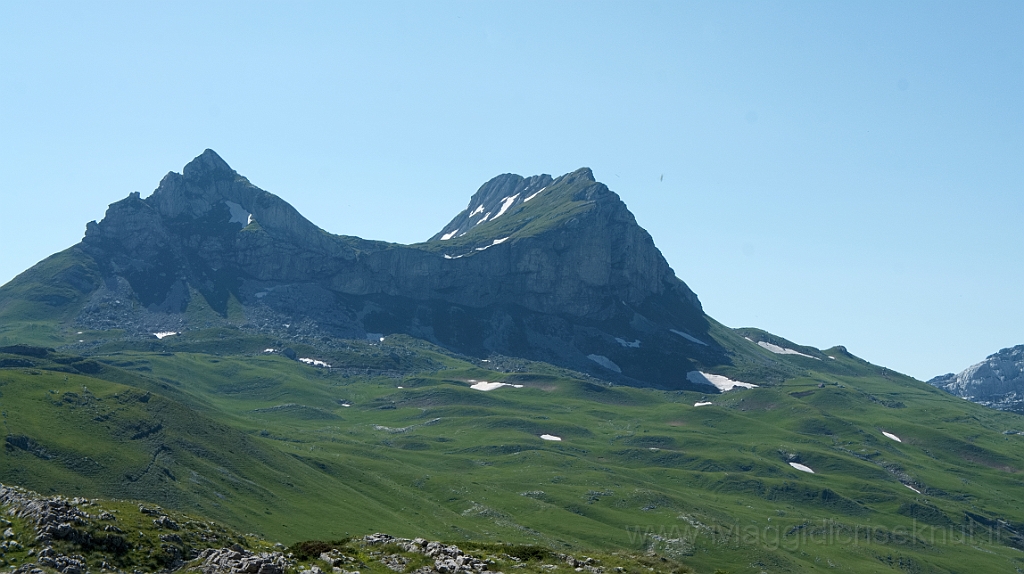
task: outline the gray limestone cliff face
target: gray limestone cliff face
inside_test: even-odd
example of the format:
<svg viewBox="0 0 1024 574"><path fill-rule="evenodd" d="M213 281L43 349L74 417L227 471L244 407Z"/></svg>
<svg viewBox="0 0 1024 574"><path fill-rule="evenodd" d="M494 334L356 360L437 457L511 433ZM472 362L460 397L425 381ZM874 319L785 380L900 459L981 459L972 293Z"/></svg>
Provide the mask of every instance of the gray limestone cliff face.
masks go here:
<svg viewBox="0 0 1024 574"><path fill-rule="evenodd" d="M931 379L928 383L961 397L990 407L1024 414L1024 344L1002 350L988 357L983 361L968 368L958 374L949 374Z"/></svg>
<svg viewBox="0 0 1024 574"><path fill-rule="evenodd" d="M186 166L182 174L168 173L151 196L143 200L136 194L111 206L102 222L89 224L83 244L100 258L109 261L111 271L128 271L132 284L146 293L146 305L160 305L160 293L171 293L173 268L183 281L191 277L212 288L224 282L237 286L241 281L290 282L316 281L333 292L356 296L380 294L423 300L442 300L474 307L502 304L521 306L534 311L600 319L610 316L619 302L638 306L648 297L674 290L699 310L699 300L674 274L648 234L637 223L622 201L584 169L553 181L549 176L499 176L484 186L473 200L494 202L556 184L579 187L575 200L584 205L574 216L539 233L513 233L505 239L486 235L454 257L441 249L397 245L332 235L312 224L281 199L252 185L209 149Z"/></svg>
<svg viewBox="0 0 1024 574"><path fill-rule="evenodd" d="M102 221L90 223L80 248L93 259L105 279L77 320L96 329L135 324L138 333L212 326L228 320L229 306L242 307L246 327L268 333L300 323L310 336L361 337L369 333L404 332L470 354L498 353L535 358L585 370L601 369L594 355L617 365L614 374L671 387L694 367L689 358L720 352L718 347L692 343L670 332L677 328L703 338L709 327L696 295L676 276L646 231L640 227L621 199L584 168L560 177L502 175L485 184L461 213L434 239L416 245L401 245L330 234L317 227L280 198L251 184L209 149L177 173L166 174L153 194L143 200L137 192L111 205ZM642 338L647 341L641 350L625 349L616 341Z"/></svg>

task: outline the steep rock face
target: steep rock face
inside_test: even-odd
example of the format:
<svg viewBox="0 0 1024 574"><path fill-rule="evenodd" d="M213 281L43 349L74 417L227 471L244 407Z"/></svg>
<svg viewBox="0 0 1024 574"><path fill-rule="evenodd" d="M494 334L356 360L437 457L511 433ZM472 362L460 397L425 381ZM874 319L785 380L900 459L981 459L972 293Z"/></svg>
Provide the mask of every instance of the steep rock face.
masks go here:
<svg viewBox="0 0 1024 574"><path fill-rule="evenodd" d="M77 319L81 325L98 328L129 324L138 332L195 328L226 322L265 332L299 328L309 336L362 337L369 333L405 332L476 356L498 353L548 361L630 383L672 387L687 386L685 373L702 364L720 363L724 353L707 334L709 326L695 294L678 278L620 198L584 168L560 177L501 175L482 186L465 210L428 242L407 246L329 234L311 223L280 198L254 186L209 149L178 173L168 173L151 196L143 199L136 193L111 205L102 221L90 223L80 249L94 260L104 279Z"/></svg>
<svg viewBox="0 0 1024 574"><path fill-rule="evenodd" d="M949 374L933 378L928 383L961 397L996 409L1016 412L1024 414L1024 344L1010 348L1004 349L988 357L983 361L968 368L958 374Z"/></svg>
<svg viewBox="0 0 1024 574"><path fill-rule="evenodd" d="M619 304L638 305L651 296L669 292L686 300L696 309L701 309L697 297L677 278L646 231L640 227L619 197L594 179L591 169L583 168L555 180L546 175L527 178L506 174L488 181L472 198L469 206L432 238L432 242L441 241L447 258L483 262L484 258L473 258L477 251L484 251L505 265L507 271L498 271L508 280L500 285L499 298L505 302L514 302L545 313L566 313L593 318L605 318L614 313L613 307ZM495 258L491 250L503 255Z"/></svg>

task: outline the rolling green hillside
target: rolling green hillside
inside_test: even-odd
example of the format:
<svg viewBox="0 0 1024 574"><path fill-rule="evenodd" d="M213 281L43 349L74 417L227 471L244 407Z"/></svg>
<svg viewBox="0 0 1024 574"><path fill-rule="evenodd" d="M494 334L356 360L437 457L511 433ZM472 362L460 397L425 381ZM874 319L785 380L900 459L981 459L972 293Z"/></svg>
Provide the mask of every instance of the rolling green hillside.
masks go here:
<svg viewBox="0 0 1024 574"><path fill-rule="evenodd" d="M411 337L387 337L384 342L334 341L318 347L294 345L297 355L324 361L334 368L313 367L267 350L279 343L221 329L144 342L105 342L85 358L21 347L0 355L0 388L5 438L0 480L46 492L139 499L206 515L285 543L386 531L402 536L457 540L529 542L556 549L653 550L702 570L746 571L752 563L767 571L802 571L831 564L839 571L960 571L968 564L1002 572L1017 565L1024 542L1017 533L1024 522L1020 418L955 399L927 385L868 364L838 348L821 351L825 359L776 354L753 344L759 334L718 328L723 346L750 345L749 358L728 374L738 380L759 380L762 387L718 393L673 392L617 386L540 363L496 356L487 361L464 359ZM780 383L752 378L758 368L790 374ZM470 388L478 381L509 383L488 392Z"/></svg>

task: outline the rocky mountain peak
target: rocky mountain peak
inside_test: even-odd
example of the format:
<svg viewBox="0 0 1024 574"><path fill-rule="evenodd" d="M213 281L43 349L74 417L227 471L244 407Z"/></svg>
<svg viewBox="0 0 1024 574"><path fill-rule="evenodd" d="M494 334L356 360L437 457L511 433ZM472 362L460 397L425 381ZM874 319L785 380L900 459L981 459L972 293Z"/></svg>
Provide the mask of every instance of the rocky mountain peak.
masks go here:
<svg viewBox="0 0 1024 574"><path fill-rule="evenodd" d="M486 182L471 198L468 206L431 239L445 241L463 235L480 224L496 220L533 199L551 185L553 180L550 175L544 174L525 178L515 174L502 174Z"/></svg>
<svg viewBox="0 0 1024 574"><path fill-rule="evenodd" d="M572 368L599 371L629 382L667 386L684 385L694 357L717 362L720 349L710 344L709 326L696 296L673 272L647 232L639 226L620 198L585 168L555 178L546 174L527 177L505 173L483 184L460 214L432 241L406 246L333 235L318 228L282 199L251 184L212 150L206 150L177 173L169 173L148 198L136 193L111 205L102 221L90 223L80 248L103 279L87 296L75 321L92 329L118 325L127 332L146 333L183 330L241 320L248 329L285 336L288 326L302 325L304 336L355 338L376 334L406 333L473 355L499 354L539 358ZM229 318L228 308L236 309L245 319Z"/></svg>
<svg viewBox="0 0 1024 574"><path fill-rule="evenodd" d="M1024 344L1009 348L1005 348L957 374L952 373L933 378L928 383L961 397L990 407L1024 414Z"/></svg>
<svg viewBox="0 0 1024 574"><path fill-rule="evenodd" d="M216 152L211 149L206 149L203 153L196 157L183 168L182 174L185 179L191 181L196 181L211 178L216 178L233 179L237 174Z"/></svg>
<svg viewBox="0 0 1024 574"><path fill-rule="evenodd" d="M479 240L505 237L529 226L530 222L546 220L545 229L570 221L578 210L572 208L582 202L592 202L605 197L618 205L620 211L628 211L615 194L604 185L596 181L591 170L585 167L556 178L546 174L524 177L513 174L503 174L488 181L473 195L467 207L429 240L434 241L449 241L466 235L479 229L491 231L487 233L480 232ZM489 237L497 233L502 237ZM540 227L534 225L535 232Z"/></svg>
<svg viewBox="0 0 1024 574"><path fill-rule="evenodd" d="M596 180L591 169L587 167L582 167L572 172L564 175L559 178L558 183L562 183L567 185L571 185L579 183L596 183Z"/></svg>

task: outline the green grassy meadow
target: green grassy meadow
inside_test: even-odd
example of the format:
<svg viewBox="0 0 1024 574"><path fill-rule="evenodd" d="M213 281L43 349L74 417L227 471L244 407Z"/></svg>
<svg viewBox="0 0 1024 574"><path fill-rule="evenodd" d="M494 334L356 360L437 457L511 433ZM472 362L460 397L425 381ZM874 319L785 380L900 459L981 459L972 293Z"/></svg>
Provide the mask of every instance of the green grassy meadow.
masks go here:
<svg viewBox="0 0 1024 574"><path fill-rule="evenodd" d="M0 401L6 444L0 456L0 481L47 493L143 500L210 518L288 544L307 539L330 540L376 532L453 541L530 543L557 550L652 551L701 571L788 571L907 572L1010 571L1021 565L1024 527L1020 418L956 399L923 383L864 363L840 349L825 350L823 360L753 351L731 376L756 374L759 361L780 363L790 375L780 383L722 393L673 392L617 386L535 362L513 372L494 370L489 362L459 357L412 338L394 335L382 342L342 341L324 349L293 344L298 355L326 361L333 369L310 366L264 350L280 343L223 329L145 341L96 342L87 359L54 351L43 357L0 354ZM729 345L754 345L717 327L716 335ZM478 380L510 384L487 392L470 388ZM790 461L814 469L812 474L795 469Z"/></svg>

